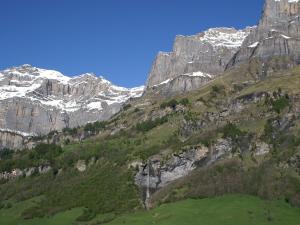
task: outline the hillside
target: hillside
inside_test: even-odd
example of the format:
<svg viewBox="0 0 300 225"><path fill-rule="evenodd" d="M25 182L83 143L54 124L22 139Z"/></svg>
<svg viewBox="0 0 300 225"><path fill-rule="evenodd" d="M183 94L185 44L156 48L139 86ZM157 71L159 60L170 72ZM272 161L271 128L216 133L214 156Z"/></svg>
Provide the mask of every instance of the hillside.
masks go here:
<svg viewBox="0 0 300 225"><path fill-rule="evenodd" d="M61 143L62 147L51 144L42 144L30 151L24 151L13 154L9 151L1 151L1 171L12 171L1 175L5 179L0 187L0 199L4 204L8 200L14 205L25 200L42 196L37 207L30 208L22 212L21 218L25 219L55 215L71 208L87 207L92 216L114 212L118 214L147 207L153 207L165 202L171 202L189 198L209 197L231 193L240 193L256 195L269 200L281 198L295 206L299 205L299 189L300 185L299 172L299 118L297 113L299 109L298 86L300 79L299 67L277 74L263 81L248 80L252 75L244 76L248 65L234 70L213 81L200 90L169 99L145 96L130 102L122 111L107 122L90 124L82 128L51 134L46 140L57 140L57 144ZM80 142L76 142L76 137L89 132L90 137ZM145 182L150 178L150 183ZM255 69L255 64L251 69Z"/></svg>
<svg viewBox="0 0 300 225"><path fill-rule="evenodd" d="M267 0L258 26L239 31L231 28L211 29L193 36L177 36L173 52L159 54L155 60L144 93L139 89L126 89L115 86L102 78L89 75L73 78L67 78L56 73L57 81L49 81L47 74L44 70L29 67L13 69L13 77L24 70L28 77L19 84L10 83L21 96L30 99L54 113L54 109L50 107L55 99L44 99L43 93L47 96L62 97L62 103L55 106L57 111L64 114L74 107L86 115L89 105L98 106L91 111L102 118L90 120L88 115L81 124L53 129L40 122L42 129L50 131L28 137L14 131L0 132L0 140L10 139L21 147L16 149L6 142L0 150L0 221L3 225L28 224L96 225L101 224L164 224L232 224L300 224L300 73L298 43L300 36L298 30L300 2L287 0ZM42 85L32 92L21 93L26 82ZM117 103L118 110L107 114L110 102ZM86 80L82 89L77 87L78 79ZM68 100L77 101L78 105L69 108ZM30 117L41 115L32 111ZM12 94L8 90L2 97ZM27 117L20 116L24 121L28 122ZM205 47L212 51L204 51ZM68 94L64 95L65 87Z"/></svg>
<svg viewBox="0 0 300 225"><path fill-rule="evenodd" d="M272 201L274 202L263 201L255 197L236 195L230 195L217 198L208 199L188 200L176 203L163 205L155 209L148 212L142 212L125 215L115 219L115 215L111 213L95 217L90 223L85 223L75 222L76 217L82 212L82 208L73 209L49 218L37 219L30 221L19 220L12 215L20 214L27 204L35 204L32 202L22 202L9 209L2 210L0 216L1 220L0 224L12 225L17 223L21 223L25 225L36 225L40 224L55 225L62 225L83 224L87 225L96 224L119 225L121 224L140 225L148 224L171 225L179 225L204 224L217 225L222 224L226 225L235 224L241 224L245 225L256 224L287 225L300 223L299 213L299 209L293 208L282 201Z"/></svg>

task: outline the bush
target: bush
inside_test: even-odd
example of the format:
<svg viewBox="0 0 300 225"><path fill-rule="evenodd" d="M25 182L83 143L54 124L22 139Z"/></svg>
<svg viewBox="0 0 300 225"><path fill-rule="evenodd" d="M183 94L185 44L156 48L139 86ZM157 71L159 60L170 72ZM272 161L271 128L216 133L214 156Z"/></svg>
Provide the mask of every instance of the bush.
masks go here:
<svg viewBox="0 0 300 225"><path fill-rule="evenodd" d="M234 140L243 135L245 133L241 131L235 124L229 123L224 127L223 127L222 131L224 139L225 138L232 138L230 139Z"/></svg>
<svg viewBox="0 0 300 225"><path fill-rule="evenodd" d="M15 166L15 164L13 160L3 160L5 161L1 161L0 166L0 172L7 172L12 171L12 170Z"/></svg>
<svg viewBox="0 0 300 225"><path fill-rule="evenodd" d="M175 109L178 104L179 104L177 100L173 99L167 102L162 103L160 106L160 108L164 109L169 107L173 109Z"/></svg>
<svg viewBox="0 0 300 225"><path fill-rule="evenodd" d="M34 161L45 160L52 162L54 159L62 153L62 149L61 147L54 144L38 144L29 154L29 158Z"/></svg>
<svg viewBox="0 0 300 225"><path fill-rule="evenodd" d="M140 111L140 109L139 108L135 108L134 111L136 113Z"/></svg>
<svg viewBox="0 0 300 225"><path fill-rule="evenodd" d="M67 138L64 142L65 145L69 145L71 142L69 138Z"/></svg>
<svg viewBox="0 0 300 225"><path fill-rule="evenodd" d="M74 135L78 133L78 129L76 128L64 128L63 131L63 133L67 134Z"/></svg>
<svg viewBox="0 0 300 225"><path fill-rule="evenodd" d="M150 120L143 122L137 124L136 126L136 130L142 132L146 132L154 128L167 122L168 121L168 117L166 115L165 117L154 119L156 120Z"/></svg>
<svg viewBox="0 0 300 225"><path fill-rule="evenodd" d="M225 88L223 85L216 85L212 86L212 92L216 94L219 94L223 92Z"/></svg>
<svg viewBox="0 0 300 225"><path fill-rule="evenodd" d="M156 154L160 151L160 149L158 145L154 145L144 149L141 149L135 153L135 156L143 160L145 160L150 159L148 158Z"/></svg>
<svg viewBox="0 0 300 225"><path fill-rule="evenodd" d="M0 159L4 160L11 159L13 154L13 151L9 149L5 148L6 149L0 150Z"/></svg>
<svg viewBox="0 0 300 225"><path fill-rule="evenodd" d="M173 109L177 108L175 107L180 104L184 106L188 106L190 104L189 99L185 98L181 99L180 101L178 101L175 99L169 100L171 101L163 102L160 106L160 108L163 109L168 108L168 107Z"/></svg>
<svg viewBox="0 0 300 225"><path fill-rule="evenodd" d="M54 131L49 132L47 136L49 137L47 138L51 138L55 135L58 134L58 131L54 130Z"/></svg>
<svg viewBox="0 0 300 225"><path fill-rule="evenodd" d="M124 112L125 111L132 107L132 105L130 104L126 104L123 108Z"/></svg>
<svg viewBox="0 0 300 225"><path fill-rule="evenodd" d="M102 121L98 121L94 123L89 123L85 125L84 130L85 131L94 132L92 133L99 132L101 130L103 130L106 126L106 122Z"/></svg>
<svg viewBox="0 0 300 225"><path fill-rule="evenodd" d="M89 221L96 217L96 215L95 211L94 211L90 209L84 209L83 213L76 219L76 221L83 222Z"/></svg>
<svg viewBox="0 0 300 225"><path fill-rule="evenodd" d="M185 98L184 98L180 100L179 103L184 106L188 106L190 104L189 99Z"/></svg>
<svg viewBox="0 0 300 225"><path fill-rule="evenodd" d="M280 98L276 100L271 102L273 110L279 114L280 113L287 107L290 105L289 99L288 96L281 96Z"/></svg>
<svg viewBox="0 0 300 225"><path fill-rule="evenodd" d="M4 207L5 209L9 209L12 208L12 203L8 202L10 203L6 203Z"/></svg>
<svg viewBox="0 0 300 225"><path fill-rule="evenodd" d="M44 214L40 207L38 207L34 206L36 207L31 207L27 209L22 212L21 217L26 220L29 220L35 218L40 218L44 217Z"/></svg>

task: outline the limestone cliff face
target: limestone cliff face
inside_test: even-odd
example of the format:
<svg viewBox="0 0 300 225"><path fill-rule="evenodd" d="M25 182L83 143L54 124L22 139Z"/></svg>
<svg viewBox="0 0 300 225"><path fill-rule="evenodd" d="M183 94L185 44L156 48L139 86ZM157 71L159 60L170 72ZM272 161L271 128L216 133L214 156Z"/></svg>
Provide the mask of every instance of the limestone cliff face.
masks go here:
<svg viewBox="0 0 300 225"><path fill-rule="evenodd" d="M173 51L168 53L160 52L155 59L148 78L146 92L153 92L163 94L167 96L197 89L224 72L225 70L237 65L247 62L254 58L260 60L264 66L259 75L264 76L269 73L268 65L274 62L269 63L269 60L280 56L284 61L281 66L287 69L295 65L300 63L300 2L297 0L265 0L264 9L260 20L258 26L239 31L231 28L220 28L210 29L197 35L187 36L177 36L174 44Z"/></svg>
<svg viewBox="0 0 300 225"><path fill-rule="evenodd" d="M299 31L300 23L300 2L297 0L266 0L262 16L257 27L245 40L241 48L229 63L228 68L247 61L252 58L258 58L265 62L272 57L277 56L287 56L296 64L300 64L300 29Z"/></svg>
<svg viewBox="0 0 300 225"><path fill-rule="evenodd" d="M19 150L20 149L31 149L34 145L30 137L27 137L20 134L14 132L4 131L0 131L0 149L6 148L11 149Z"/></svg>
<svg viewBox="0 0 300 225"><path fill-rule="evenodd" d="M108 119L113 115L119 111L121 107L128 99L140 96L143 91L143 87L129 89L116 86L107 81L102 77L98 77L92 74L84 74L80 76L72 78L65 76L57 71L47 70L36 68L29 65L23 65L23 66L11 68L0 72L0 131L5 132L0 135L0 147L14 147L19 146L21 142L17 141L20 136L26 137L46 134L54 130L60 130L66 127L75 127L84 125L89 122ZM17 134L16 140L8 141L13 133Z"/></svg>
<svg viewBox="0 0 300 225"><path fill-rule="evenodd" d="M167 85L166 89L170 90L170 93L181 91L189 91L200 87L203 83L198 81L200 76L204 83L208 80L222 73L230 60L238 50L244 40L253 28L248 28L244 30L236 30L232 28L216 28L191 36L177 36L174 44L173 51L169 53L160 52L156 58L151 69L147 83L147 88L148 90L154 87L165 85L180 76L177 80L179 86L171 85ZM184 79L191 80L196 80L196 82L191 81L192 85L185 85ZM180 79L183 83L178 82Z"/></svg>
<svg viewBox="0 0 300 225"><path fill-rule="evenodd" d="M162 96L170 97L177 94L181 94L185 93L189 91L195 90L202 86L206 84L213 79L213 77L208 75L200 76L184 75L180 75L160 85L156 85L147 89L147 93L149 94L150 93L156 95L164 95Z"/></svg>

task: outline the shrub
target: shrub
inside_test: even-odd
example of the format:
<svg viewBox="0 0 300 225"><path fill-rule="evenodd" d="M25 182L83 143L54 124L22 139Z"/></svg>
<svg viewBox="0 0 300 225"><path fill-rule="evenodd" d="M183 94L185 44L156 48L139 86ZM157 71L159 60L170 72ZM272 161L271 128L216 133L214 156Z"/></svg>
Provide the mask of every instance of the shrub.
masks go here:
<svg viewBox="0 0 300 225"><path fill-rule="evenodd" d="M51 162L58 156L62 153L62 149L61 147L54 144L44 144L44 143L36 146L29 154L29 159L34 160L32 161L46 160Z"/></svg>
<svg viewBox="0 0 300 225"><path fill-rule="evenodd" d="M12 203L9 202L5 204L4 208L7 209L8 209L12 208Z"/></svg>
<svg viewBox="0 0 300 225"><path fill-rule="evenodd" d="M125 111L132 107L132 105L130 104L126 104L125 106L124 104L123 110Z"/></svg>
<svg viewBox="0 0 300 225"><path fill-rule="evenodd" d="M204 140L200 140L201 145L202 144L206 147L210 147L212 140L208 139L202 139Z"/></svg>
<svg viewBox="0 0 300 225"><path fill-rule="evenodd" d="M184 106L188 106L190 104L189 99L185 98L184 98L180 100L179 103Z"/></svg>
<svg viewBox="0 0 300 225"><path fill-rule="evenodd" d="M134 111L136 113L140 111L140 109L139 108L135 108Z"/></svg>
<svg viewBox="0 0 300 225"><path fill-rule="evenodd" d="M40 218L44 217L44 214L41 208L36 206L35 207L31 207L27 209L26 209L22 212L21 217L26 220L29 220L35 218Z"/></svg>
<svg viewBox="0 0 300 225"><path fill-rule="evenodd" d="M93 219L93 217L94 219L96 215L95 211L94 211L90 209L84 209L83 213L76 219L76 221L83 222L89 221Z"/></svg>
<svg viewBox="0 0 300 225"><path fill-rule="evenodd" d="M215 85L213 86L212 87L212 92L218 94L220 94L223 90L224 92L225 87L222 85Z"/></svg>
<svg viewBox="0 0 300 225"><path fill-rule="evenodd" d="M141 149L135 153L135 157L136 156L141 159L143 160L147 160L150 157L156 154L160 151L160 149L158 145L154 145L144 149Z"/></svg>
<svg viewBox="0 0 300 225"><path fill-rule="evenodd" d="M281 96L280 98L276 100L271 102L272 103L272 107L274 111L278 113L278 114L282 112L285 108L289 106L290 104L288 96Z"/></svg>
<svg viewBox="0 0 300 225"><path fill-rule="evenodd" d="M63 133L67 134L74 135L78 133L78 129L76 128L64 128L63 131Z"/></svg>
<svg viewBox="0 0 300 225"><path fill-rule="evenodd" d="M165 117L154 119L156 120L150 120L143 122L137 124L136 126L136 130L142 132L146 132L154 128L167 122L168 121L168 117L166 115Z"/></svg>
<svg viewBox="0 0 300 225"><path fill-rule="evenodd" d="M190 104L190 103L188 98L184 98L182 99L179 101L178 101L175 99L171 99L170 101L164 102L160 105L160 108L163 109L170 107L170 108L175 109L177 105L182 104L180 105L187 106Z"/></svg>
<svg viewBox="0 0 300 225"><path fill-rule="evenodd" d="M13 151L9 149L5 148L6 149L0 150L0 159L4 160L11 159L13 154Z"/></svg>
<svg viewBox="0 0 300 225"><path fill-rule="evenodd" d="M93 132L98 132L106 127L106 122L102 121L98 121L94 123L89 123L85 125L84 130L85 131L89 131L95 133Z"/></svg>
<svg viewBox="0 0 300 225"><path fill-rule="evenodd" d="M15 164L13 160L3 160L2 162L1 160L0 167L0 171L2 172L6 172L4 171L8 172L13 170L11 169L13 169Z"/></svg>
<svg viewBox="0 0 300 225"><path fill-rule="evenodd" d="M71 141L70 140L68 137L64 142L65 145L69 145Z"/></svg>
<svg viewBox="0 0 300 225"><path fill-rule="evenodd" d="M173 99L172 100L165 102L160 105L160 108L164 109L169 107L173 109L175 109L178 104L179 104L177 100Z"/></svg>
<svg viewBox="0 0 300 225"><path fill-rule="evenodd" d="M48 133L48 138L52 138L54 135L58 134L58 131L54 130Z"/></svg>
<svg viewBox="0 0 300 225"><path fill-rule="evenodd" d="M243 135L245 133L239 129L235 124L229 123L224 127L223 127L222 131L224 139L225 138L232 138L230 139L234 140Z"/></svg>

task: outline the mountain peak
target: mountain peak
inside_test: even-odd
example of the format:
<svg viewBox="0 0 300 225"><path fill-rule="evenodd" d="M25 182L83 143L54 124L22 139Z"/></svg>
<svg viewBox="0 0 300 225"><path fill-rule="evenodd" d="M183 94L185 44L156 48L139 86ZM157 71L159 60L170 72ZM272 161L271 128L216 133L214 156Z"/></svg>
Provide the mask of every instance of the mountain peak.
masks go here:
<svg viewBox="0 0 300 225"><path fill-rule="evenodd" d="M300 63L300 33L299 29L300 23L300 4L299 0L266 0L262 15L257 27L244 41L242 47L228 65L229 67L249 61L249 59L256 58L266 63L270 59L275 56L279 57L283 56L289 58L291 65Z"/></svg>
<svg viewBox="0 0 300 225"><path fill-rule="evenodd" d="M219 27L217 28L212 28L202 33L198 34L200 36L200 40L206 42L210 43L212 46L219 47L237 48L241 46L244 40L249 34L250 33L252 28L248 28L241 30L236 30L235 28Z"/></svg>
<svg viewBox="0 0 300 225"><path fill-rule="evenodd" d="M159 86L162 84L166 84L180 77L181 81L187 78L189 84L183 85L182 89L188 91L192 85L194 89L200 87L194 83L203 84L216 75L221 74L230 60L240 47L245 39L255 27L248 27L242 30L238 30L234 28L220 27L218 28L212 28L195 35L187 36L180 35L176 36L173 51L168 53L164 52L159 52L152 66L147 83L148 88ZM190 76L198 73L202 76ZM193 82L192 79L197 80L200 82Z"/></svg>
<svg viewBox="0 0 300 225"><path fill-rule="evenodd" d="M72 78L64 75L58 71L38 68L26 64L16 67L10 68L0 72L0 110L2 116L9 118L10 123L0 124L1 128L13 131L27 133L44 134L54 130L59 130L65 127L74 127L83 125L90 121L94 121L107 119L120 110L121 106L129 99L138 97L142 95L144 89L138 88L123 88L114 85L103 77L98 77L92 73L86 73ZM17 113L9 113L18 111L21 107L24 115ZM29 126L28 121L32 121ZM8 103L13 101L14 104Z"/></svg>

